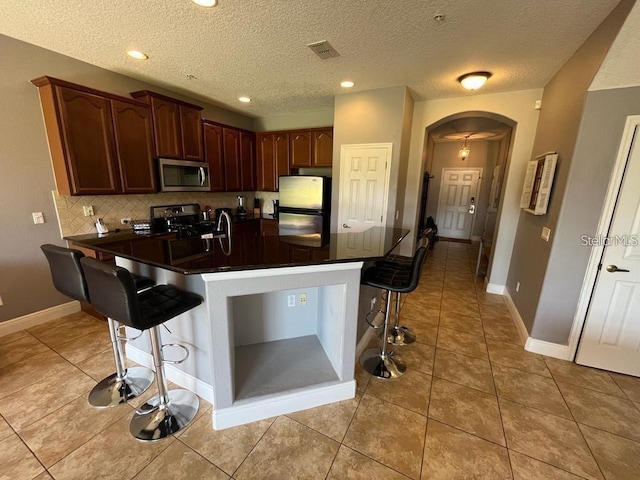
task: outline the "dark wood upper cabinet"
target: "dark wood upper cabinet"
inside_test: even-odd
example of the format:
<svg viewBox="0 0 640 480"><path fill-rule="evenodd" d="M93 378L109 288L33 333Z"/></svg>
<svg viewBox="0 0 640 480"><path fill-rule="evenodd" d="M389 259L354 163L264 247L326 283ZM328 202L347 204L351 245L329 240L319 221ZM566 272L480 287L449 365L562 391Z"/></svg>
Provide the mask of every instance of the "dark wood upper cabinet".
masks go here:
<svg viewBox="0 0 640 480"><path fill-rule="evenodd" d="M317 167L332 167L333 147L333 128L328 128L326 129L312 131L312 166Z"/></svg>
<svg viewBox="0 0 640 480"><path fill-rule="evenodd" d="M155 178L153 170L151 125L149 107L136 101L50 77L41 77L32 81L39 90L58 193L64 195L92 195L126 193L142 193L155 192Z"/></svg>
<svg viewBox="0 0 640 480"><path fill-rule="evenodd" d="M223 141L223 130L222 126L204 122L204 138L205 158L209 166L211 191L218 192L225 191L225 173L224 164Z"/></svg>
<svg viewBox="0 0 640 480"><path fill-rule="evenodd" d="M150 105L152 112L155 153L155 157L186 159L197 161L203 161L203 145L201 119L201 107L177 100L151 91L144 90L130 93L131 96Z"/></svg>
<svg viewBox="0 0 640 480"><path fill-rule="evenodd" d="M123 101L111 100L111 104L116 153L123 193L153 193L157 192L153 152L151 111L145 106Z"/></svg>
<svg viewBox="0 0 640 480"><path fill-rule="evenodd" d="M241 191L256 191L256 153L255 155L256 145L255 134L251 132L240 131L240 162L241 184Z"/></svg>
<svg viewBox="0 0 640 480"><path fill-rule="evenodd" d="M257 190L262 191L278 191L278 176L289 174L289 134L278 132L264 132L257 134L257 142L258 146L257 159Z"/></svg>
<svg viewBox="0 0 640 480"><path fill-rule="evenodd" d="M276 191L276 174L274 140L275 135L271 133L260 133L256 134L257 150L257 191Z"/></svg>
<svg viewBox="0 0 640 480"><path fill-rule="evenodd" d="M297 131L289 133L290 139L290 167L312 167L311 131Z"/></svg>
<svg viewBox="0 0 640 480"><path fill-rule="evenodd" d="M190 160L200 161L203 160L203 139L202 124L200 110L180 105L180 114L182 133L182 138L183 158Z"/></svg>
<svg viewBox="0 0 640 480"><path fill-rule="evenodd" d="M285 133L276 133L274 139L275 158L276 163L275 182L275 190L278 191L279 187L279 176L284 175L289 175L290 171L289 156L289 134Z"/></svg>
<svg viewBox="0 0 640 480"><path fill-rule="evenodd" d="M241 186L240 153L239 131L231 128L223 128L223 145L224 159L225 181L226 191L241 191Z"/></svg>

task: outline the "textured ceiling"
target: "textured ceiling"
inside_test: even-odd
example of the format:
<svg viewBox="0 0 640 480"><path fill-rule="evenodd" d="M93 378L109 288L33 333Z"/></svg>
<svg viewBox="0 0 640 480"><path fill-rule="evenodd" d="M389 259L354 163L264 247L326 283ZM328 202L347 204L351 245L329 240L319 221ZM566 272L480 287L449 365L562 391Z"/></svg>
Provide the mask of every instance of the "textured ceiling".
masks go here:
<svg viewBox="0 0 640 480"><path fill-rule="evenodd" d="M356 82L354 92L407 84L416 101L469 94L454 81L461 74L476 70L490 70L494 75L482 90L487 93L543 87L615 6L619 0L390 0L219 0L219 6L208 10L185 0L1 0L0 5L0 33L118 72L256 117L332 109L334 96L344 92L338 82L347 78ZM305 45L327 39L342 56L322 61ZM129 59L124 52L134 48L147 53L151 59L142 62ZM238 103L237 96L248 95L254 100L248 105ZM437 23L433 18L437 14L445 14L445 20Z"/></svg>

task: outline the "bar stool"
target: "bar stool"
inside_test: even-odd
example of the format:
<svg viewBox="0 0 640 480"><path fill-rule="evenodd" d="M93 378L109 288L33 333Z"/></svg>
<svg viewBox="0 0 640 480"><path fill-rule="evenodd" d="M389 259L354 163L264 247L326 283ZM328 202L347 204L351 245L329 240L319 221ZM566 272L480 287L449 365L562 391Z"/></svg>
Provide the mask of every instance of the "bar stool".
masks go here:
<svg viewBox="0 0 640 480"><path fill-rule="evenodd" d="M386 290L387 299L385 303L382 345L380 349L374 348L366 350L360 355L360 363L364 370L374 376L384 379L396 378L403 375L406 370L406 365L402 359L391 350L387 348L387 339L389 335L390 300L392 293L409 293L417 287L427 251L427 247L423 245L418 248L412 258L411 268L407 269L376 265L369 268L363 273L361 283Z"/></svg>
<svg viewBox="0 0 640 480"><path fill-rule="evenodd" d="M402 292L395 292L395 318L394 323L391 327L387 337L387 342L397 346L401 346L410 344L416 342L416 336L410 328L399 324ZM413 262L413 257L409 257L398 255L388 255L382 260L376 262L376 266L398 269L410 270ZM421 245L425 247L429 245L428 237L424 236L421 241ZM390 301L389 297L386 301Z"/></svg>
<svg viewBox="0 0 640 480"><path fill-rule="evenodd" d="M126 368L122 348L121 341L127 338L120 337L118 324L113 319L107 318L116 372L101 380L91 391L88 398L89 404L97 408L104 408L113 407L126 402L144 393L153 382L154 375L152 370L145 367L136 367ZM76 300L91 303L83 271L79 260L86 256L79 250L65 248L50 244L43 244L41 249L48 261L53 282L58 291ZM147 277L135 276L134 281L136 290L143 290L154 285L154 281Z"/></svg>
<svg viewBox="0 0 640 480"><path fill-rule="evenodd" d="M158 395L150 399L135 412L130 424L130 433L138 439L145 441L156 441L167 437L184 428L196 415L199 404L197 396L190 391L179 389L168 391L166 383L159 326L165 322L201 304L203 300L200 296L180 290L170 285L158 285L137 294L131 273L123 268L107 264L85 257L81 261L93 307L102 314L130 327L140 330L149 330L158 391ZM184 346L173 344L186 350L187 354L183 359L171 363L180 363L188 357L188 351Z"/></svg>

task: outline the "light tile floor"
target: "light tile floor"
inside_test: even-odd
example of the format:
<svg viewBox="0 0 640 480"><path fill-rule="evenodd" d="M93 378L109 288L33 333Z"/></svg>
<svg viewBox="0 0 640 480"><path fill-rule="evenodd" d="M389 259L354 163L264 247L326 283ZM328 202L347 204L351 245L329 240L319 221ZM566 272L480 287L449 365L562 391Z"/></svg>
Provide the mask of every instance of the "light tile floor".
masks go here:
<svg viewBox="0 0 640 480"><path fill-rule="evenodd" d="M197 418L184 432L158 443L140 443L130 436L127 427L133 411L145 398L117 408L99 411L87 406L86 393L113 369L106 325L80 312L0 339L0 479L237 479L489 479L544 480L553 479L640 479L640 379L613 374L525 352L502 297L483 293L481 279L474 278L476 246L440 241L429 253L419 288L405 299L401 317L418 333L418 343L396 349L408 363L408 374L390 382L371 378L357 367L358 392L355 399L221 431L211 429L210 405L203 401Z"/></svg>

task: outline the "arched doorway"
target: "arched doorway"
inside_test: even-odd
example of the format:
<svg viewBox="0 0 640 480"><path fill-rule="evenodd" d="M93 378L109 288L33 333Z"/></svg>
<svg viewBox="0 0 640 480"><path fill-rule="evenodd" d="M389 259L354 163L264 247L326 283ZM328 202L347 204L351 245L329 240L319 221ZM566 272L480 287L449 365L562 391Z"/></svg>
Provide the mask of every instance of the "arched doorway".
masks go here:
<svg viewBox="0 0 640 480"><path fill-rule="evenodd" d="M512 140L516 124L513 120L495 113L480 111L467 111L445 117L427 127L423 152L423 180L419 220L420 231L426 226L428 217L432 217L438 226L439 235L457 241L482 241L480 255L479 274L489 274L491 261L493 240L497 231L505 173L508 169ZM464 144L468 147L469 154L462 159L460 151Z"/></svg>

